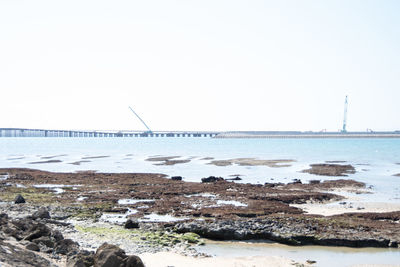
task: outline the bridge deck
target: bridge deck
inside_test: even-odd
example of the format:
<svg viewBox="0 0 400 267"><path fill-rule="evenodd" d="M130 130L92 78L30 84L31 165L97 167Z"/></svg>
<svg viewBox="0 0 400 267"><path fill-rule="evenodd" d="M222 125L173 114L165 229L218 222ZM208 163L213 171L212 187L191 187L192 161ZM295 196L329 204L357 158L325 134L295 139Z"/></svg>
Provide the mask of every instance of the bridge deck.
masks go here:
<svg viewBox="0 0 400 267"><path fill-rule="evenodd" d="M154 132L132 131L106 131L84 130L80 131L74 130L56 130L36 129L14 128L0 128L0 137L213 137L220 133L218 132L192 131L158 131Z"/></svg>

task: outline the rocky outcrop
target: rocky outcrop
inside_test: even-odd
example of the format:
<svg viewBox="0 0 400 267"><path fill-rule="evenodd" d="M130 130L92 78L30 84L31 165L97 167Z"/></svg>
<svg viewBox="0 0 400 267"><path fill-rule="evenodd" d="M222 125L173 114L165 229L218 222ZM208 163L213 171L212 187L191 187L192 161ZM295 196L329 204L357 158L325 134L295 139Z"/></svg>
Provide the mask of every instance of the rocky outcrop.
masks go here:
<svg viewBox="0 0 400 267"><path fill-rule="evenodd" d="M59 231L51 228L49 224L57 224L55 220L50 220L49 212L45 209L41 209L30 216L24 218L14 219L10 219L6 213L0 214L0 262L4 263L11 266L48 266L52 267L60 266L64 266L50 259L61 259L61 257L66 257L66 267L88 267L92 266L101 267L144 267L143 263L139 257L135 256L126 255L125 251L116 246L105 243L97 249L96 254L85 250L81 250L78 243L70 239L65 239ZM49 254L45 258L44 254Z"/></svg>
<svg viewBox="0 0 400 267"><path fill-rule="evenodd" d="M79 244L70 239L61 239L63 240L59 240L55 245L54 249L56 253L64 255L72 255L76 254L79 250Z"/></svg>
<svg viewBox="0 0 400 267"><path fill-rule="evenodd" d="M144 265L140 258L136 256L127 256L124 250L120 249L118 246L105 243L104 242L97 250L94 257L94 266L97 267L144 267Z"/></svg>
<svg viewBox="0 0 400 267"><path fill-rule="evenodd" d="M356 223L347 225L342 222L338 222L337 225L333 224L326 218L314 218L300 217L296 218L290 217L274 217L276 218L241 220L195 221L177 224L174 229L180 233L186 233L190 232L199 234L202 237L217 240L238 240L261 239L271 240L290 245L313 245L336 246L359 247L396 247L400 244L398 237L382 234L378 235L369 229Z"/></svg>
<svg viewBox="0 0 400 267"><path fill-rule="evenodd" d="M68 257L67 260L67 267L87 267L94 266L94 254L95 253L83 250L76 254Z"/></svg>
<svg viewBox="0 0 400 267"><path fill-rule="evenodd" d="M29 216L24 218L14 219L10 219L6 213L0 214L0 233L3 237L0 246L0 261L11 265L12 266L56 266L47 259L39 255L31 252L33 251L43 253L52 253L52 255L75 255L79 253L83 253L79 248L79 244L69 239L64 239L63 235L60 232L49 227L46 222L50 217L48 211L44 209L42 209ZM7 241L15 239L18 241L21 246L16 246L15 242L11 243Z"/></svg>
<svg viewBox="0 0 400 267"><path fill-rule="evenodd" d="M324 176L348 176L348 174L353 174L356 172L354 167L352 165L346 164L348 165L334 164L323 163L321 164L312 164L310 165L310 169L303 170L302 172L307 173Z"/></svg>
<svg viewBox="0 0 400 267"><path fill-rule="evenodd" d="M10 266L16 266L33 267L39 266L58 267L52 263L47 259L27 249L24 249L3 241L0 241L0 262L8 264Z"/></svg>

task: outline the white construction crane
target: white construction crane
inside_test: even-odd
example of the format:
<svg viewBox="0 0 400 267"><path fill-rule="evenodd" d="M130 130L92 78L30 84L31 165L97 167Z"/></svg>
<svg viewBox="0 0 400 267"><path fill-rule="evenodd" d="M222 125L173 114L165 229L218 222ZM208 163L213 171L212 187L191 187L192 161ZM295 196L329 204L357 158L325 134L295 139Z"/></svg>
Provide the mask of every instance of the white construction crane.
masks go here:
<svg viewBox="0 0 400 267"><path fill-rule="evenodd" d="M347 114L348 100L348 96L346 96L345 101L344 108L344 112L343 127L342 132L345 133L347 132L346 128L347 124Z"/></svg>
<svg viewBox="0 0 400 267"><path fill-rule="evenodd" d="M129 106L129 108L136 116L142 123L147 129L148 131L144 133L152 134L152 131L151 130L147 125L134 110Z"/></svg>

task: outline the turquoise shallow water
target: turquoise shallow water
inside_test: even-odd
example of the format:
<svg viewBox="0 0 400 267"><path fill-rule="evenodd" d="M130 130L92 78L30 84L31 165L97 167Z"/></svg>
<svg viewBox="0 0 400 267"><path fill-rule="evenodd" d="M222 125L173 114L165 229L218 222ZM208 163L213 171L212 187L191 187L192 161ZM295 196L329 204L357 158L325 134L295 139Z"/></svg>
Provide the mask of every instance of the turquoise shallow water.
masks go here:
<svg viewBox="0 0 400 267"><path fill-rule="evenodd" d="M365 198L370 201L400 202L400 178L392 175L400 173L400 139L275 139L224 139L202 138L0 138L0 167L25 167L45 170L66 172L81 170L95 170L103 172L152 172L183 176L186 181L199 181L203 177L212 175L226 177L238 174L242 175L242 182L259 183L272 182L288 182L296 178L305 181L312 179L336 179L339 177L325 177L306 174L299 171L308 168L311 163L322 163L326 161L343 161L356 167L357 173L348 176L349 178L365 182L373 186L374 194ZM272 160L277 159L292 159L296 161L291 166L283 168L273 168L265 166L231 166L221 167L208 164L211 160L203 160L204 157L212 157L216 159L253 158ZM152 156L179 156L183 159L191 159L189 163L170 166L157 166L145 159ZM90 158L78 165L69 164L83 159L84 157L107 156L102 158ZM42 164L31 164L29 163L46 160L58 160L61 162Z"/></svg>
<svg viewBox="0 0 400 267"><path fill-rule="evenodd" d="M269 241L243 242L218 242L213 241L205 243L207 245L198 247L199 251L215 256L230 257L263 256L280 256L302 262L309 260L317 261L313 266L324 267L348 267L363 264L383 264L393 266L400 266L400 249L370 248L357 248L335 247L309 246L291 246L268 242Z"/></svg>

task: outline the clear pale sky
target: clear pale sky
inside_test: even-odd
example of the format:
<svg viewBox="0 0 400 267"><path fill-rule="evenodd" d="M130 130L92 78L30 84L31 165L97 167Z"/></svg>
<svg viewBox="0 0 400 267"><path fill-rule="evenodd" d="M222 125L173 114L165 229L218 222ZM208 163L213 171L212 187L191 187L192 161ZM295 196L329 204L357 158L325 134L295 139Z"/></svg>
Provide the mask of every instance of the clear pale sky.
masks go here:
<svg viewBox="0 0 400 267"><path fill-rule="evenodd" d="M75 129L115 129L138 130L145 129L127 107L132 106L153 130L321 130L336 131L342 127L345 95L349 95L348 130L400 130L400 1L374 0L299 1L231 1L206 0L198 1L112 1L92 0L44 1L0 0L0 127Z"/></svg>

